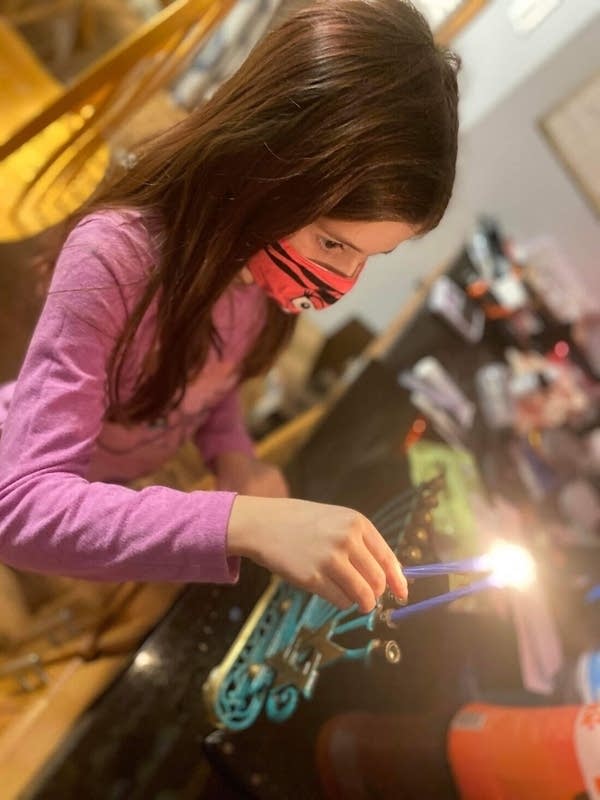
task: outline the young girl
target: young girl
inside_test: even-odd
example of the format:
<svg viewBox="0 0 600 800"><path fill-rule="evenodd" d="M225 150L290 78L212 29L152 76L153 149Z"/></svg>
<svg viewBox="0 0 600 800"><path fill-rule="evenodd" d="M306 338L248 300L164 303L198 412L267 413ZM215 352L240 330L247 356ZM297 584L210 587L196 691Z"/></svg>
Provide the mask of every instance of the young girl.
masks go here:
<svg viewBox="0 0 600 800"><path fill-rule="evenodd" d="M71 230L57 260L47 300L16 384L3 387L0 406L8 407L0 442L0 559L16 568L93 579L235 582L243 555L343 608L354 602L368 612L387 584L397 596L406 595L406 582L391 550L369 520L353 510L289 498L280 472L257 462L242 422L236 388L242 380L267 370L292 331L294 314L304 308L325 308L351 289L372 254L389 251L436 226L447 207L454 179L457 137L456 59L435 45L425 20L407 3L397 0L317 0L265 38L238 72L207 103L140 153L134 163L88 207ZM216 476L218 491L185 493L156 485L137 492L122 484L159 466L187 438L192 438Z"/></svg>

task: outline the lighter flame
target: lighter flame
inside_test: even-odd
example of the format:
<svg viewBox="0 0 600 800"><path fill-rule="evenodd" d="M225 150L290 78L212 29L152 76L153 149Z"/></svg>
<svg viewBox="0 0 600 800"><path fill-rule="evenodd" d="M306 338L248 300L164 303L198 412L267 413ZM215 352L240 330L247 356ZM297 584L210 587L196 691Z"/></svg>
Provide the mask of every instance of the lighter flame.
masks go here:
<svg viewBox="0 0 600 800"><path fill-rule="evenodd" d="M529 551L520 546L503 542L498 542L487 555L483 556L484 568L492 573L491 577L494 585L501 587L511 587L523 590L529 587L534 581L536 577L536 570L535 563Z"/></svg>

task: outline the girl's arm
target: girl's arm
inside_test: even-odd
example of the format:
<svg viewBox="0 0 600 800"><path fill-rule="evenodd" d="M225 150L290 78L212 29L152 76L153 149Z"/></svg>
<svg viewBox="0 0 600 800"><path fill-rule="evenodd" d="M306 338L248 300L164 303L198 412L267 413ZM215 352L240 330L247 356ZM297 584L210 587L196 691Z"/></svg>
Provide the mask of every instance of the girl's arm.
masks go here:
<svg viewBox="0 0 600 800"><path fill-rule="evenodd" d="M255 457L254 445L245 427L239 394L237 389L231 389L211 412L209 416L196 433L195 441L202 455L204 462L212 468L220 455L224 453L241 453L251 458Z"/></svg>
<svg viewBox="0 0 600 800"><path fill-rule="evenodd" d="M0 560L21 569L103 580L234 581L238 575L239 559L226 557L226 535L234 494L229 492L181 492L157 486L139 492L115 485L89 481L85 478L106 409L107 362L127 312L126 291L117 278L132 271L147 254L136 240L104 215L86 221L72 232L56 266L53 283L22 368L0 439Z"/></svg>

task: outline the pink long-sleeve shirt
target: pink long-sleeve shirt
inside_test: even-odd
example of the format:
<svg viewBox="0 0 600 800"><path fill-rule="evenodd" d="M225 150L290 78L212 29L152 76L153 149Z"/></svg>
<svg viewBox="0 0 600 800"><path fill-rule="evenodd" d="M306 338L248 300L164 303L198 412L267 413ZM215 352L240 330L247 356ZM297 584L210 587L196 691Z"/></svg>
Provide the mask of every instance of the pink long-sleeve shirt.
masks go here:
<svg viewBox="0 0 600 800"><path fill-rule="evenodd" d="M116 338L140 296L157 256L157 231L148 227L139 213L131 211L107 211L86 217L69 235L57 262L50 289L17 381L0 388L0 562L26 570L109 581L140 580L235 582L240 560L226 556L227 525L235 495L229 492L183 492L156 485L137 492L120 484L155 469L187 439L194 439L207 463L224 451L252 452L252 444L244 427L235 386L239 365L264 324L265 298L259 287L233 284L214 307L213 320L223 342L221 355L211 348L205 367L189 386L179 407L157 423L127 427L107 422L107 366ZM123 387L125 397L132 390L138 370L152 346L157 307L155 302L144 316L125 366Z"/></svg>

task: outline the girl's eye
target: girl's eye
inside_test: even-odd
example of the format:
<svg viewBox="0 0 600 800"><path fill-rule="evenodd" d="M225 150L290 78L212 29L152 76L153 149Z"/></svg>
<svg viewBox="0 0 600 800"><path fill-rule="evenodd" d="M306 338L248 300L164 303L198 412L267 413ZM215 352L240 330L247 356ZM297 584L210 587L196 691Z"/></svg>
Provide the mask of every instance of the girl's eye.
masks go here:
<svg viewBox="0 0 600 800"><path fill-rule="evenodd" d="M323 237L319 237L321 246L327 251L338 250L343 250L344 248L343 244L334 240L328 239Z"/></svg>

